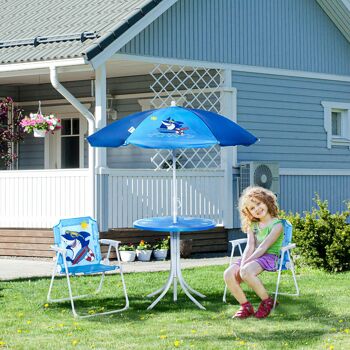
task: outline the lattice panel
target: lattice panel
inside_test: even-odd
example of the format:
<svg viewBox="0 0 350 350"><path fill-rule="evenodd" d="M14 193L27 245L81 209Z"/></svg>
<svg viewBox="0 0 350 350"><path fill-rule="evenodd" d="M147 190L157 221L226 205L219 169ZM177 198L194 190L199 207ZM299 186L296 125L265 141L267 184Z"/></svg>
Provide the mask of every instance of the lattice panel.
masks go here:
<svg viewBox="0 0 350 350"><path fill-rule="evenodd" d="M154 95L151 101L152 108L162 108L170 106L172 101L175 101L178 106L208 110L217 113L221 113L221 87L223 84L223 79L221 70L201 67L189 67L174 65L167 65L157 64L150 73L154 80L153 84L150 87ZM219 146L215 146L205 149L189 149L177 151L177 162L176 166L178 169L185 168L219 168L221 163L220 150ZM172 158L171 151L167 150L158 150L151 160L156 169L167 169L172 167Z"/></svg>

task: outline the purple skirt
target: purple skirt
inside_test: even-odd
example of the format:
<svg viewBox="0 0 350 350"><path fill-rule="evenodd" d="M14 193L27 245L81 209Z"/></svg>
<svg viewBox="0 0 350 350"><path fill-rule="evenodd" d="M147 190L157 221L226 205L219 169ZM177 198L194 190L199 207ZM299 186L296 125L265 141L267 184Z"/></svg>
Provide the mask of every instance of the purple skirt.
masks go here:
<svg viewBox="0 0 350 350"><path fill-rule="evenodd" d="M253 260L254 261L258 263L264 270L269 271L276 271L277 269L278 260L278 256L274 254L271 254L267 253L258 258ZM233 263L236 264L237 264L239 267L241 263L241 259L239 259Z"/></svg>

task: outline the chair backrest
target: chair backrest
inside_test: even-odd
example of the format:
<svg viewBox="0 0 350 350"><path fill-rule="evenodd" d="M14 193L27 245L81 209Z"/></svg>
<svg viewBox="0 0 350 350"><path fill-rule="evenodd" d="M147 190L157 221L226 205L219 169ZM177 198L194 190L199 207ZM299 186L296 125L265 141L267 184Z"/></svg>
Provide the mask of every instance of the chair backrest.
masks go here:
<svg viewBox="0 0 350 350"><path fill-rule="evenodd" d="M282 247L284 247L291 243L292 239L292 235L293 227L291 223L288 220L284 219L282 221L284 232L284 238L282 243ZM282 263L282 269L284 270L288 269L288 266L290 259L289 260L289 256L286 252L284 255L284 257Z"/></svg>
<svg viewBox="0 0 350 350"><path fill-rule="evenodd" d="M66 259L68 267L75 266L98 264L102 258L100 248L98 227L96 221L89 217L78 217L80 218L63 219L55 226L53 227L55 244L68 250ZM61 254L57 263L64 269L64 264Z"/></svg>

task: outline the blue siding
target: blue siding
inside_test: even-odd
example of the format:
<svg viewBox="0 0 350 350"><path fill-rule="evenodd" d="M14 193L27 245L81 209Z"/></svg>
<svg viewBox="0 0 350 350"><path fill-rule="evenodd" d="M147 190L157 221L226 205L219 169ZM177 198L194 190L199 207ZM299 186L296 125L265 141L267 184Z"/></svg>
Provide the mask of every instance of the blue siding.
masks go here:
<svg viewBox="0 0 350 350"><path fill-rule="evenodd" d="M205 61L248 65L337 74L350 75L350 44L341 33L315 0L180 0L124 47L120 50L123 53Z"/></svg>
<svg viewBox="0 0 350 350"><path fill-rule="evenodd" d="M21 170L27 170L44 169L44 138L36 138L31 134L25 137L24 141L19 143L19 151L18 168Z"/></svg>
<svg viewBox="0 0 350 350"><path fill-rule="evenodd" d="M262 140L251 147L239 147L238 154L238 161L279 161L281 168L299 168L350 169L350 151L348 147L334 147L328 150L324 122L324 110L320 101L329 101L348 102L350 98L350 83L312 79L248 73L233 72L233 85L237 90L237 114L239 124L248 129Z"/></svg>
<svg viewBox="0 0 350 350"><path fill-rule="evenodd" d="M350 176L280 176L281 185L280 206L282 210L301 213L304 211L310 211L312 207L316 207L316 205L313 201L316 192L320 195L321 200L328 200L329 206L331 212L342 211L347 210L344 201L350 201Z"/></svg>

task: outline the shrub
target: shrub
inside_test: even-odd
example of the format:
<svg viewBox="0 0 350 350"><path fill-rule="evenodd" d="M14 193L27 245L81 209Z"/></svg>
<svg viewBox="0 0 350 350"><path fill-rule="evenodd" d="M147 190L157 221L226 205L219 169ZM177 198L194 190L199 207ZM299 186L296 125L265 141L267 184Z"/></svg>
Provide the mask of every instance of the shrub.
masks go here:
<svg viewBox="0 0 350 350"><path fill-rule="evenodd" d="M312 208L311 212L305 212L304 216L290 214L285 216L293 225L293 241L297 246L295 253L299 255L300 261L317 268L332 272L336 272L350 270L350 226L347 222L350 216L350 203L347 203L347 210L343 212L333 214L328 210L328 201L321 201L317 194L314 201L319 208Z"/></svg>

